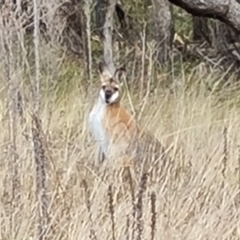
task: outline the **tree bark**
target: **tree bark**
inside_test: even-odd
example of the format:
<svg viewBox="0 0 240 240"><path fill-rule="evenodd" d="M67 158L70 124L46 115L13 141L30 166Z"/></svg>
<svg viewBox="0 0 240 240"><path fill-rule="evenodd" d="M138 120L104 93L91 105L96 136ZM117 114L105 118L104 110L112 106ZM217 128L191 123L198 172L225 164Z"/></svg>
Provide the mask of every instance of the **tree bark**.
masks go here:
<svg viewBox="0 0 240 240"><path fill-rule="evenodd" d="M168 1L184 9L191 14L195 16L206 17L217 19L225 23L233 28L239 32L240 32L240 4L235 0L194 0L196 1L190 0L170 0Z"/></svg>
<svg viewBox="0 0 240 240"><path fill-rule="evenodd" d="M206 42L211 43L211 40L209 34L208 23L208 19L206 18L193 16L193 39L194 41L198 41L202 42L203 41L208 41Z"/></svg>
<svg viewBox="0 0 240 240"><path fill-rule="evenodd" d="M111 73L114 74L115 70L114 60L113 53L113 41L112 37L113 33L113 16L117 2L117 0L108 0L106 12L104 25L103 28L103 53L104 61L108 68Z"/></svg>
<svg viewBox="0 0 240 240"><path fill-rule="evenodd" d="M153 8L154 25L155 31L155 36L154 36L158 46L157 49L156 55L157 59L161 64L165 64L169 59L170 58L169 54L172 46L173 36L173 27L172 14L171 7L168 1L166 0L152 0Z"/></svg>
<svg viewBox="0 0 240 240"><path fill-rule="evenodd" d="M96 25L98 33L101 38L103 38L103 28L105 20L105 16L106 8L107 5L105 0L95 0L96 2L95 11Z"/></svg>

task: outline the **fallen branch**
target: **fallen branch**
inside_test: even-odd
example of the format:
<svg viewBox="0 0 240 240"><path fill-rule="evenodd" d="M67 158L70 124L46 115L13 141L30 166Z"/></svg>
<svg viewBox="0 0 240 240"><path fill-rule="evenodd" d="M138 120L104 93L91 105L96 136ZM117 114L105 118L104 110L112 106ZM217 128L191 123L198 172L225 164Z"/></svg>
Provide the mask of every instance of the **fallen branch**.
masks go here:
<svg viewBox="0 0 240 240"><path fill-rule="evenodd" d="M220 20L233 28L237 31L240 32L240 3L235 0L194 0L196 1L188 0L169 0L169 2L182 8L192 15L202 17L207 17Z"/></svg>

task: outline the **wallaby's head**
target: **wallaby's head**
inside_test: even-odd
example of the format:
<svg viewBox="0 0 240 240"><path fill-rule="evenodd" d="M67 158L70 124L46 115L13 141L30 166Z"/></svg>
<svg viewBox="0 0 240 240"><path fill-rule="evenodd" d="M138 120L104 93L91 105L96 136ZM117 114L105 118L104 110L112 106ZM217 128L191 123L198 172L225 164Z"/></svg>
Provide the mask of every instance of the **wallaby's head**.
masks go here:
<svg viewBox="0 0 240 240"><path fill-rule="evenodd" d="M99 71L101 82L100 96L105 103L107 104L111 104L119 102L121 97L121 86L126 75L126 72L125 67L121 67L116 69L113 75L111 73L105 64L101 62L99 65Z"/></svg>

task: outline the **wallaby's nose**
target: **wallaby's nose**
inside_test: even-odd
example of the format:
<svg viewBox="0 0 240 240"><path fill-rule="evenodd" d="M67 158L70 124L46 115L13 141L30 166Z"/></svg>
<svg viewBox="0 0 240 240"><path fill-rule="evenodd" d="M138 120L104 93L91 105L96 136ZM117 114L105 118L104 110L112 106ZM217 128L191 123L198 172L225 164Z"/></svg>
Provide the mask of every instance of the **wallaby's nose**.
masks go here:
<svg viewBox="0 0 240 240"><path fill-rule="evenodd" d="M105 98L108 99L110 98L112 94L111 90L106 90L105 93Z"/></svg>

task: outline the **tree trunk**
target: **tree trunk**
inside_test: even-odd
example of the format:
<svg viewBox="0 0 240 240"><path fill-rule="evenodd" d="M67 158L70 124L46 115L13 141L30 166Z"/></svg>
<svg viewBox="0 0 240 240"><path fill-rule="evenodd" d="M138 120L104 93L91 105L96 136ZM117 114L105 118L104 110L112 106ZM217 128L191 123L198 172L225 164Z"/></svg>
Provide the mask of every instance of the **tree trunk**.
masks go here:
<svg viewBox="0 0 240 240"><path fill-rule="evenodd" d="M115 70L114 58L113 49L113 14L114 14L117 2L117 0L108 0L107 3L106 13L105 17L105 21L103 27L103 58L106 65L111 73L114 74Z"/></svg>
<svg viewBox="0 0 240 240"><path fill-rule="evenodd" d="M95 0L96 2L95 9L95 13L96 25L98 33L101 38L103 38L103 28L105 20L105 15L107 3L105 0Z"/></svg>
<svg viewBox="0 0 240 240"><path fill-rule="evenodd" d="M210 45L211 41L210 36L209 36L208 19L206 18L193 16L193 40L196 41L201 41L199 42L207 41Z"/></svg>
<svg viewBox="0 0 240 240"><path fill-rule="evenodd" d="M164 64L168 62L170 58L170 51L172 46L173 36L173 28L172 13L172 9L169 2L166 0L152 0L153 8L154 25L155 31L155 37L154 35L157 44L157 48L156 57L159 62L159 63Z"/></svg>

